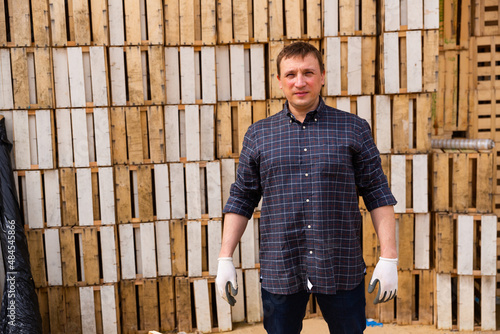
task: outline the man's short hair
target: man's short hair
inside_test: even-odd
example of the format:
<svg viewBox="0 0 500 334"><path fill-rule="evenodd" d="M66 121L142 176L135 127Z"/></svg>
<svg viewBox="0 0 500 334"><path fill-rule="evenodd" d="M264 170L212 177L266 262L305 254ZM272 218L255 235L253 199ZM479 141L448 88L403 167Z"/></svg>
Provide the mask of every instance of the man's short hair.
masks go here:
<svg viewBox="0 0 500 334"><path fill-rule="evenodd" d="M295 42L290 44L282 49L279 54L277 58L277 71L279 77L281 75L280 68L281 63L282 59L292 58L297 57L301 57L302 59L306 56L310 54L314 55L317 58L320 68L322 74L325 70L321 53L312 45L308 43L304 42Z"/></svg>

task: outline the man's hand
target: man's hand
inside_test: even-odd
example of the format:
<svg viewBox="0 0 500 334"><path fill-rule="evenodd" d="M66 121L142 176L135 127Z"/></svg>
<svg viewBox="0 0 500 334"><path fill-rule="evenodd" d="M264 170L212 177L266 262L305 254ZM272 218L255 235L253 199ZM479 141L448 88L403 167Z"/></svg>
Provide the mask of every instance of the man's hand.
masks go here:
<svg viewBox="0 0 500 334"><path fill-rule="evenodd" d="M217 276L215 281L218 291L222 298L228 302L233 307L236 301L233 296L237 295L238 291L236 271L234 266L232 257L222 257L218 259L218 267Z"/></svg>
<svg viewBox="0 0 500 334"><path fill-rule="evenodd" d="M379 289L374 301L374 304L386 302L394 298L397 294L398 280L397 265L398 259L389 259L380 257L374 271L368 288L368 292L373 293L378 281L379 285Z"/></svg>

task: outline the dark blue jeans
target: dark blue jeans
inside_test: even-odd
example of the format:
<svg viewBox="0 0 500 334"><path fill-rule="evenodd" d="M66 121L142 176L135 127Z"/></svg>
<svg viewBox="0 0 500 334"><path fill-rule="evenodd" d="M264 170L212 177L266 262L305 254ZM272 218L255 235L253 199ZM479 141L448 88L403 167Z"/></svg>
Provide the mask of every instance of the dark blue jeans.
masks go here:
<svg viewBox="0 0 500 334"><path fill-rule="evenodd" d="M330 333L341 334L355 334L362 333L366 327L365 304L366 306L364 279L359 286L352 290L347 291L343 290L334 295L316 294L315 295L323 316L329 327ZM306 307L311 293L304 291L290 295L284 295L274 294L262 289L262 297L264 313L264 327L269 334L299 334L302 329L302 322L306 312Z"/></svg>

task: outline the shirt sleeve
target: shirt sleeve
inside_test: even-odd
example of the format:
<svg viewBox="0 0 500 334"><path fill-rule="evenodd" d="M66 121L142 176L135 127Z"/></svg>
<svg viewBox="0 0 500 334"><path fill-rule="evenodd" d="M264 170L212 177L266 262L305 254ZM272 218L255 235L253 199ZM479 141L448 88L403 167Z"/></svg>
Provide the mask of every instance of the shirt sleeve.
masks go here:
<svg viewBox="0 0 500 334"><path fill-rule="evenodd" d="M361 128L359 138L361 143L359 151L355 153L354 160L354 164L356 184L360 195L361 195L368 210L371 211L379 207L389 205L395 205L397 202L392 194L388 185L387 179L383 171L381 164L380 154L373 140L369 124L365 120L361 120Z"/></svg>
<svg viewBox="0 0 500 334"><path fill-rule="evenodd" d="M231 186L230 191L230 195L223 211L225 213L235 213L250 218L259 202L262 194L260 178L258 152L253 137L254 133L252 125L245 135L239 160L236 181Z"/></svg>

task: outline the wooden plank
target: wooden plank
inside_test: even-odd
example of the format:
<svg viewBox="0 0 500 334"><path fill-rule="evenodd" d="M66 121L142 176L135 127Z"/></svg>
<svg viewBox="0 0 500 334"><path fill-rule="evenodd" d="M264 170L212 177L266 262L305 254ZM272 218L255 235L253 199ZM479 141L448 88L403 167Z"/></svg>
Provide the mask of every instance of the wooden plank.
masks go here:
<svg viewBox="0 0 500 334"><path fill-rule="evenodd" d="M406 171L406 157L403 155L391 155L391 189L395 197L398 202L394 207L395 213L406 213Z"/></svg>
<svg viewBox="0 0 500 334"><path fill-rule="evenodd" d="M476 189L476 208L478 212L492 212L492 200L493 178L493 155L484 153L478 155L477 160L477 169L476 180L477 184Z"/></svg>
<svg viewBox="0 0 500 334"><path fill-rule="evenodd" d="M128 332L135 332L139 329L138 322L138 313L136 291L136 286L134 281L122 280L120 282L120 305L121 321L122 327L128 329Z"/></svg>
<svg viewBox="0 0 500 334"><path fill-rule="evenodd" d="M61 196L62 218L62 226L73 226L77 224L77 202L76 183L76 179L75 170L71 168L61 168L60 171Z"/></svg>
<svg viewBox="0 0 500 334"><path fill-rule="evenodd" d="M237 137L238 139L236 144L233 140L233 151L240 152L243 146L244 137L252 121L251 102L239 102L237 112ZM234 148L235 144L238 146Z"/></svg>
<svg viewBox="0 0 500 334"><path fill-rule="evenodd" d="M239 293L234 297L236 301L235 305L231 307L231 317L233 322L237 322L246 321L245 316L246 294ZM244 281L245 277L244 277L242 269L238 268L236 270L237 284L240 290L244 285ZM234 261L234 254L233 256L233 263ZM228 302L224 301L226 304Z"/></svg>
<svg viewBox="0 0 500 334"><path fill-rule="evenodd" d="M337 95L341 95L341 62L340 53L341 47L340 38L327 38L326 43L326 79L325 81L327 89L327 94L333 96Z"/></svg>
<svg viewBox="0 0 500 334"><path fill-rule="evenodd" d="M355 22L355 2L350 1L346 0L339 0L339 6L338 10L339 14L339 35L354 35L356 29Z"/></svg>
<svg viewBox="0 0 500 334"><path fill-rule="evenodd" d="M47 277L45 261L45 256L43 240L43 230L26 230L26 236L27 240L30 259L31 268L31 272L33 276L33 280L36 288L43 287L47 286ZM47 269L49 264L47 263Z"/></svg>
<svg viewBox="0 0 500 334"><path fill-rule="evenodd" d="M139 165L137 168L138 190L138 201L139 207L138 216L142 222L148 222L153 220L153 205L152 182L151 178L152 176L151 169L150 165Z"/></svg>
<svg viewBox="0 0 500 334"><path fill-rule="evenodd" d="M108 49L110 61L110 74L111 98L111 104L115 106L121 106L126 105L127 101L126 82L125 71L125 57L124 52L122 48L115 47L111 47Z"/></svg>
<svg viewBox="0 0 500 334"><path fill-rule="evenodd" d="M168 221L159 221L155 223L156 227L156 240L157 250L158 272L158 276L163 276L172 275L171 251L170 238L170 230Z"/></svg>
<svg viewBox="0 0 500 334"><path fill-rule="evenodd" d="M172 272L173 276L178 276L187 275L186 256L186 242L185 229L184 222L179 220L170 221L171 250Z"/></svg>
<svg viewBox="0 0 500 334"><path fill-rule="evenodd" d="M434 153L432 156L432 167L433 165L432 180L433 193L432 210L435 211L448 211L450 207L449 198L450 198L449 179L449 155L446 153Z"/></svg>
<svg viewBox="0 0 500 334"><path fill-rule="evenodd" d="M419 296L418 300L419 306L418 313L419 323L426 325L430 325L434 324L435 302L436 290L435 277L435 272L427 270L421 270L419 276Z"/></svg>
<svg viewBox="0 0 500 334"><path fill-rule="evenodd" d="M26 187L31 190L27 192L27 203L28 211L27 222L30 228L43 228L44 226L43 201L43 197L40 171L26 171Z"/></svg>
<svg viewBox="0 0 500 334"><path fill-rule="evenodd" d="M437 0L424 0L423 3L424 8L423 21L424 29L439 29L439 1Z"/></svg>
<svg viewBox="0 0 500 334"><path fill-rule="evenodd" d="M217 31L216 2L209 0L201 0L201 25L202 43L205 45L215 45L217 42Z"/></svg>
<svg viewBox="0 0 500 334"><path fill-rule="evenodd" d="M497 274L496 271L497 247L496 241L497 221L497 216L491 215L482 215L481 218L481 265L481 275L487 275L494 276Z"/></svg>
<svg viewBox="0 0 500 334"><path fill-rule="evenodd" d="M200 122L201 126L200 135L200 160L215 160L215 130L214 117L215 113L214 110L214 106L210 105L200 105Z"/></svg>
<svg viewBox="0 0 500 334"><path fill-rule="evenodd" d="M55 48L52 50L53 58L54 87L55 95L55 103L57 108L64 108L71 107L70 93L69 78L69 73L68 64L67 53L66 49L59 49Z"/></svg>
<svg viewBox="0 0 500 334"><path fill-rule="evenodd" d="M384 33L384 37L383 41L384 45L384 49L383 53L384 57L384 80L385 94L395 94L399 93L400 80L399 77L400 76L399 69L399 38L397 33Z"/></svg>
<svg viewBox="0 0 500 334"><path fill-rule="evenodd" d="M413 295L412 290L412 272L405 270L399 270L398 273L398 285L396 301L397 303L397 325L408 325L412 323L412 299Z"/></svg>
<svg viewBox="0 0 500 334"><path fill-rule="evenodd" d="M187 221L187 248L188 270L188 277L197 277L202 276L202 251L201 242L202 244L201 235L201 221Z"/></svg>
<svg viewBox="0 0 500 334"><path fill-rule="evenodd" d="M88 136L88 131L86 126L82 126L82 124L86 124L86 114L85 109L72 109L71 112L72 132L73 138L74 163L75 167L88 167L90 159L89 155Z"/></svg>
<svg viewBox="0 0 500 334"><path fill-rule="evenodd" d="M93 287L79 287L80 301L81 317L82 329L83 333L91 333L96 332L96 321L95 312L94 295L94 291Z"/></svg>
<svg viewBox="0 0 500 334"><path fill-rule="evenodd" d="M179 331L192 332L192 324L191 301L191 291L190 286L189 279L184 277L175 277L176 303L176 310L177 326Z"/></svg>
<svg viewBox="0 0 500 334"><path fill-rule="evenodd" d="M218 9L217 13L218 19L218 42L224 44L228 43L232 43L233 39L233 27L232 16L233 18L232 1L230 0L220 0L217 7Z"/></svg>
<svg viewBox="0 0 500 334"><path fill-rule="evenodd" d="M66 332L66 303L64 289L63 287L54 287L47 289L48 305L49 309L50 331L62 333Z"/></svg>
<svg viewBox="0 0 500 334"><path fill-rule="evenodd" d="M233 151L232 140L231 107L229 103L219 102L217 105L217 110L216 114L217 122L217 153L218 158L228 157L232 156Z"/></svg>
<svg viewBox="0 0 500 334"><path fill-rule="evenodd" d="M49 0L50 17L52 46L65 46L70 38L66 34L68 30L66 24L66 17L65 6L64 2L55 0Z"/></svg>
<svg viewBox="0 0 500 334"><path fill-rule="evenodd" d="M139 312L140 328L159 328L158 299L157 285L156 280L146 279L143 285L139 285L138 293L139 305Z"/></svg>
<svg viewBox="0 0 500 334"><path fill-rule="evenodd" d="M100 287L101 305L103 333L117 334L118 332L119 324L117 306L117 302L115 290L116 289L114 285L105 285Z"/></svg>
<svg viewBox="0 0 500 334"><path fill-rule="evenodd" d="M416 125L416 143L415 147L419 153L420 152L425 153L430 151L431 147L431 116L435 114L436 102L436 94L435 93L431 94L418 94L416 101L417 106Z"/></svg>
<svg viewBox="0 0 500 334"><path fill-rule="evenodd" d="M125 56L126 56L127 71L126 72L127 76L128 100L131 105L139 105L144 104L144 102L147 98L147 94L144 90L142 79L143 77L142 61L141 57L142 53L138 46L130 46L126 48Z"/></svg>
<svg viewBox="0 0 500 334"><path fill-rule="evenodd" d="M180 161L180 144L179 121L179 111L177 106L165 106L164 112L165 116L165 124L164 128L169 130L165 132L166 154L166 161L171 162L176 162Z"/></svg>
<svg viewBox="0 0 500 334"><path fill-rule="evenodd" d="M182 163L174 163L170 165L170 177L171 199L172 210L171 214L173 219L180 219L185 218L186 211L185 202L185 198L184 191L185 193L184 172L184 168Z"/></svg>
<svg viewBox="0 0 500 334"><path fill-rule="evenodd" d="M232 329L232 321L231 316L232 312L231 311L232 307L226 302L228 301L223 300L218 291L215 295L216 301L218 326L220 331L231 331ZM238 294L241 295L241 293Z"/></svg>
<svg viewBox="0 0 500 334"><path fill-rule="evenodd" d="M167 164L155 164L154 169L155 190L156 210L156 215L158 220L171 219L170 210L169 173Z"/></svg>
<svg viewBox="0 0 500 334"><path fill-rule="evenodd" d="M176 324L175 321L175 306L176 298L174 290L175 282L175 278L170 276L165 277L158 277L158 285L159 305L161 330L166 331L175 329Z"/></svg>
<svg viewBox="0 0 500 334"><path fill-rule="evenodd" d="M70 90L71 100L71 107L86 107L85 91L84 78L82 48L67 48L67 52L68 70Z"/></svg>
<svg viewBox="0 0 500 334"><path fill-rule="evenodd" d="M38 162L38 168L43 169L49 169L54 168L53 144L52 123L52 118L50 110L36 110L36 132L37 140Z"/></svg>
<svg viewBox="0 0 500 334"><path fill-rule="evenodd" d="M413 182L412 186L413 190L413 212L418 213L424 213L428 212L428 162L427 155L420 154L422 155L413 155Z"/></svg>
<svg viewBox="0 0 500 334"><path fill-rule="evenodd" d="M108 0L109 29L109 41L110 45L124 45L125 39L124 19L123 6L123 1L117 0Z"/></svg>
<svg viewBox="0 0 500 334"><path fill-rule="evenodd" d="M141 245L142 265L142 273L143 277L148 278L153 278L157 276L156 261L155 233L155 227L154 223L141 223L140 226L140 241Z"/></svg>
<svg viewBox="0 0 500 334"><path fill-rule="evenodd" d="M165 47L165 64L166 86L166 104L180 104L180 75L179 56L179 52L177 47Z"/></svg>
<svg viewBox="0 0 500 334"><path fill-rule="evenodd" d="M221 159L221 169L222 191L222 203L226 203L229 197L231 184L234 183L236 175L235 170L235 160L231 159Z"/></svg>
<svg viewBox="0 0 500 334"><path fill-rule="evenodd" d="M454 256L454 242L453 238L454 232L454 225L453 220L451 216L447 214L436 214L435 240L436 254L436 271L438 274L443 273L451 273L453 270Z"/></svg>
<svg viewBox="0 0 500 334"><path fill-rule="evenodd" d="M94 221L93 213L92 194L92 190L91 169L86 169L80 168L76 170L77 189L78 209L78 217L80 226L89 226L93 225Z"/></svg>
<svg viewBox="0 0 500 334"><path fill-rule="evenodd" d="M438 273L436 276L436 303L437 311L436 315L437 321L437 329L452 329L452 304L451 300L452 296L451 277L451 274L447 273Z"/></svg>
<svg viewBox="0 0 500 334"><path fill-rule="evenodd" d="M284 15L285 16L283 19L285 23L286 35L287 39L300 39L302 36L303 26L303 22L300 2L297 0L285 0L284 3L285 8Z"/></svg>
<svg viewBox="0 0 500 334"><path fill-rule="evenodd" d="M61 226L61 201L59 185L59 177L58 170L46 170L43 175L44 181L45 192L51 195L44 198L45 202L45 207L47 223L47 227L52 227Z"/></svg>
<svg viewBox="0 0 500 334"><path fill-rule="evenodd" d="M413 270L414 248L414 214L401 214L397 220L398 238L398 269L403 271L408 270L410 271Z"/></svg>
<svg viewBox="0 0 500 334"><path fill-rule="evenodd" d="M126 135L125 116L125 112L123 108L111 108L110 112L111 120L111 134L112 148L113 164L127 164L127 140Z"/></svg>
<svg viewBox="0 0 500 334"><path fill-rule="evenodd" d="M13 95L11 65L10 57L10 53L8 49L0 49L0 109L13 109L14 105Z"/></svg>
<svg viewBox="0 0 500 334"><path fill-rule="evenodd" d="M421 31L407 31L406 36L407 50L415 50L415 52L407 52L407 92L422 92L422 52L419 50L422 50L422 36ZM415 15L409 15L409 17L413 17Z"/></svg>
<svg viewBox="0 0 500 334"><path fill-rule="evenodd" d="M187 161L196 161L200 160L200 113L198 105L185 105L186 131L186 157Z"/></svg>
<svg viewBox="0 0 500 334"><path fill-rule="evenodd" d="M253 0L253 37L255 42L268 42L268 0Z"/></svg>
<svg viewBox="0 0 500 334"><path fill-rule="evenodd" d="M77 256L75 248L75 239L74 234L72 229L68 228L61 228L60 231L61 258L62 270L63 285L67 286L71 286L75 285L78 281L76 264L77 260Z"/></svg>
<svg viewBox="0 0 500 334"><path fill-rule="evenodd" d="M439 32L436 30L425 30L423 33L423 44L422 48L423 52L422 65L422 79L423 91L429 92L433 92L437 91L438 87L439 56Z"/></svg>
<svg viewBox="0 0 500 334"><path fill-rule="evenodd" d="M339 32L338 30L339 24L339 6L338 0L323 2L323 12L324 17L331 18L327 20L323 20L324 24L324 36L329 37L338 36Z"/></svg>
<svg viewBox="0 0 500 334"><path fill-rule="evenodd" d="M94 125L95 129L94 133L95 135L95 140L96 160L98 166L107 166L111 165L111 154L110 131L110 127L108 109L106 108L93 108Z"/></svg>
<svg viewBox="0 0 500 334"><path fill-rule="evenodd" d="M198 279L193 282L194 301L195 305L196 319L197 330L204 332L211 332L212 330L211 314L210 313L211 307L209 297L209 288L208 283L206 279Z"/></svg>
<svg viewBox="0 0 500 334"><path fill-rule="evenodd" d="M468 183L469 171L468 154L453 154L453 163L452 186L452 208L453 212L465 212L467 211L470 199L469 198L469 187Z"/></svg>
<svg viewBox="0 0 500 334"><path fill-rule="evenodd" d="M415 214L415 242L414 240L415 248L415 265L414 263L415 269L430 269L430 213L424 213L420 214Z"/></svg>
<svg viewBox="0 0 500 334"><path fill-rule="evenodd" d="M216 61L215 54L215 47L201 47L202 77L202 93L203 103L212 104L216 103L217 99L216 71L215 68Z"/></svg>
<svg viewBox="0 0 500 334"><path fill-rule="evenodd" d="M347 73L348 95L360 95L362 91L362 82L361 78L362 70L362 66L361 62L362 56L362 37L348 37L348 58L349 60L347 65L348 67Z"/></svg>
<svg viewBox="0 0 500 334"><path fill-rule="evenodd" d="M40 108L54 108L53 97L53 93L52 64L51 53L49 48L36 48L34 52L35 69L36 81L36 102Z"/></svg>
<svg viewBox="0 0 500 334"><path fill-rule="evenodd" d="M191 1L180 1L179 4L180 28L180 45L193 45L195 41L195 33L194 24L195 20L194 13L194 1L190 0Z"/></svg>
<svg viewBox="0 0 500 334"><path fill-rule="evenodd" d="M28 78L28 58L27 49L23 48L11 48L11 68L13 89L15 106L17 108L30 108L29 87L29 81L25 79Z"/></svg>
<svg viewBox="0 0 500 334"><path fill-rule="evenodd" d="M217 71L217 99L220 101L229 101L231 98L231 73L229 59L229 47L224 45L220 45L215 47L215 56Z"/></svg>
<svg viewBox="0 0 500 334"><path fill-rule="evenodd" d="M241 257L241 265L242 269L255 268L256 261L255 256L255 239L254 222L252 217L248 223L240 241Z"/></svg>
<svg viewBox="0 0 500 334"><path fill-rule="evenodd" d="M208 239L208 265L209 271L208 269L210 275L216 275L218 267L218 253L220 249L221 245L222 233L222 221L210 220L207 227Z"/></svg>
<svg viewBox="0 0 500 334"><path fill-rule="evenodd" d="M92 24L92 40L95 45L109 45L108 31L110 26L108 16L108 8L107 1L103 0L90 0L90 8L92 9L90 13L91 17L90 19Z"/></svg>
<svg viewBox="0 0 500 334"><path fill-rule="evenodd" d="M117 252L116 245L115 226L100 226L100 232L102 264L102 274L104 283L114 283L118 282L118 269Z"/></svg>
<svg viewBox="0 0 500 334"><path fill-rule="evenodd" d="M14 146L15 168L18 169L31 169L30 145L29 136L28 137L29 131L28 114L26 110L13 110L13 128Z"/></svg>
<svg viewBox="0 0 500 334"><path fill-rule="evenodd" d="M400 4L398 0L386 0L384 3L385 28L384 31L396 31L400 29Z"/></svg>
<svg viewBox="0 0 500 334"><path fill-rule="evenodd" d="M134 164L139 164L143 162L145 154L144 149L143 135L142 128L137 125L141 124L141 110L137 107L126 107L125 111L127 142L128 162Z"/></svg>
<svg viewBox="0 0 500 334"><path fill-rule="evenodd" d="M130 222L132 218L131 209L131 204L130 179L129 166L120 166L118 165L114 167L115 182L116 214L116 219L117 223L123 223Z"/></svg>
<svg viewBox="0 0 500 334"><path fill-rule="evenodd" d="M250 66L251 74L251 90L252 100L265 100L265 76L264 53L264 46L261 44L251 44L250 49L250 57L251 62Z"/></svg>
<svg viewBox="0 0 500 334"><path fill-rule="evenodd" d="M230 60L231 82L231 99L234 101L245 101L245 85L241 83L245 82L244 74L245 74L244 54L244 50L243 45L239 45L232 44L230 47Z"/></svg>
<svg viewBox="0 0 500 334"><path fill-rule="evenodd" d="M120 249L121 279L136 279L135 254L136 248L134 244L134 234L133 236L134 229L131 224L120 224L118 232L119 232Z"/></svg>
<svg viewBox="0 0 500 334"><path fill-rule="evenodd" d="M153 104L164 104L165 102L166 87L165 84L165 58L163 52L164 48L161 46L149 46L147 54L148 54L148 71L143 71L143 76L147 76L149 78L148 85L147 85L150 92L150 96L149 98ZM146 92L144 96L147 96Z"/></svg>
<svg viewBox="0 0 500 334"><path fill-rule="evenodd" d="M186 188L187 210L187 217L190 219L201 219L201 193L200 172L200 168L199 163L187 163L186 166Z"/></svg>
<svg viewBox="0 0 500 334"><path fill-rule="evenodd" d="M195 77L194 66L195 62L194 57L194 47L180 47L180 54L181 92L181 96L182 104L191 104L195 103L195 92L193 89L195 81Z"/></svg>
<svg viewBox="0 0 500 334"><path fill-rule="evenodd" d="M165 25L164 23L165 31L165 45L178 45L180 41L180 29L179 22L180 18L179 9L179 0L164 0L164 11Z"/></svg>
<svg viewBox="0 0 500 334"><path fill-rule="evenodd" d="M91 40L90 32L89 11L89 5L88 1L82 0L72 0L72 6L73 10L72 14L74 22L74 40L77 45L89 45Z"/></svg>
<svg viewBox="0 0 500 334"><path fill-rule="evenodd" d="M423 29L424 11L424 5L422 0L407 0L407 26L409 30L414 30Z"/></svg>
<svg viewBox="0 0 500 334"><path fill-rule="evenodd" d="M83 253L84 271L84 281L89 285L96 285L100 283L99 266L98 239L97 234L98 236L97 228L88 227L88 228L83 229L82 238Z"/></svg>
<svg viewBox="0 0 500 334"><path fill-rule="evenodd" d="M245 284L246 298L245 298L247 314L246 321L250 323L259 322L261 321L261 311L260 288L260 278L258 269L250 269L245 271Z"/></svg>
<svg viewBox="0 0 500 334"><path fill-rule="evenodd" d="M462 275L473 275L473 239L474 223L473 216L459 215L457 222L457 274Z"/></svg>
<svg viewBox="0 0 500 334"><path fill-rule="evenodd" d="M92 80L92 100L95 106L106 106L109 104L108 97L108 87L107 80L106 61L104 47L90 47L89 51L92 73L91 82Z"/></svg>
<svg viewBox="0 0 500 334"><path fill-rule="evenodd" d="M377 49L376 45L377 41L375 37L362 37L361 42L362 43L361 48L361 64L362 68L361 79L361 94L375 94L375 80L376 66L375 62Z"/></svg>
<svg viewBox="0 0 500 334"><path fill-rule="evenodd" d="M489 330L494 331L496 330L496 307L495 303L496 297L496 280L495 276L481 276L481 330L485 331Z"/></svg>
<svg viewBox="0 0 500 334"><path fill-rule="evenodd" d="M280 40L284 40L284 16L283 1L273 1L268 3L269 23L269 41Z"/></svg>
<svg viewBox="0 0 500 334"><path fill-rule="evenodd" d="M474 309L474 277L471 275L458 275L458 292L457 290L458 297L458 317L457 321L459 330L472 331L474 330L474 312L470 311Z"/></svg>
<svg viewBox="0 0 500 334"><path fill-rule="evenodd" d="M213 218L216 217L222 217L222 209L221 202L222 204L221 193L222 195L221 186L221 169L219 161L214 161L210 162L207 162L206 168L207 182L207 191L208 211L209 217Z"/></svg>
<svg viewBox="0 0 500 334"><path fill-rule="evenodd" d="M50 37L49 18L49 14L48 1L37 0L35 1L31 1L31 12L37 15L31 15L33 33L34 45L41 47L45 46L46 47L50 45ZM26 29L30 29L30 22L26 22ZM29 40L31 40L31 32L29 35ZM29 15L28 18L29 21Z"/></svg>
<svg viewBox="0 0 500 334"><path fill-rule="evenodd" d="M393 146L394 153L409 153L409 131L410 127L409 110L409 100L408 95L396 95L393 97L392 112Z"/></svg>

